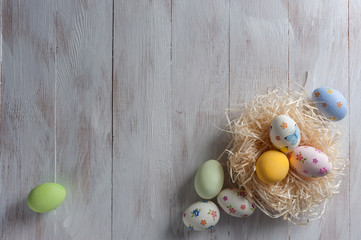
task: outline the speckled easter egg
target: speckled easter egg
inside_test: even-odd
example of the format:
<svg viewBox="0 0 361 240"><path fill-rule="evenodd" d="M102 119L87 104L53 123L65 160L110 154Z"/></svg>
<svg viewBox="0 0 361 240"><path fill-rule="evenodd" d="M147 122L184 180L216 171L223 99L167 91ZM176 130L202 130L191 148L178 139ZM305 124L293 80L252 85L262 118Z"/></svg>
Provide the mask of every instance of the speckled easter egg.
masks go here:
<svg viewBox="0 0 361 240"><path fill-rule="evenodd" d="M335 89L331 88L323 87L321 87L314 90L312 96L313 102L314 100L315 105L324 116L331 120L337 121L343 119L346 115L348 111L348 106L347 101L343 95Z"/></svg>
<svg viewBox="0 0 361 240"><path fill-rule="evenodd" d="M206 199L210 199L216 197L221 190L223 185L224 179L224 174L223 169L221 165L218 161L214 160L209 160L207 161L201 165L196 174L194 183L196 192L201 198Z"/></svg>
<svg viewBox="0 0 361 240"><path fill-rule="evenodd" d="M301 137L300 135L300 131L297 124L296 123L293 119L288 116L284 115L280 115L273 119L273 120L270 127L270 139L273 145L277 148L281 150L282 152L287 153L292 151L299 145Z"/></svg>
<svg viewBox="0 0 361 240"><path fill-rule="evenodd" d="M295 149L291 154L289 158L290 164L293 169L298 173L303 176L307 177L316 178L325 176L332 171L332 163L326 154L315 148L307 146L300 146Z"/></svg>
<svg viewBox="0 0 361 240"><path fill-rule="evenodd" d="M217 201L220 207L227 213L232 216L240 218L245 218L253 214L253 213L255 209L255 203L250 201L246 199L247 194L244 192L238 189L227 188L222 190L217 197Z"/></svg>
<svg viewBox="0 0 361 240"><path fill-rule="evenodd" d="M183 214L183 221L186 227L192 230L194 230L201 231L210 229L214 227L218 222L220 217L220 213L218 207L213 202L206 200L202 201L200 201L193 204L186 209Z"/></svg>

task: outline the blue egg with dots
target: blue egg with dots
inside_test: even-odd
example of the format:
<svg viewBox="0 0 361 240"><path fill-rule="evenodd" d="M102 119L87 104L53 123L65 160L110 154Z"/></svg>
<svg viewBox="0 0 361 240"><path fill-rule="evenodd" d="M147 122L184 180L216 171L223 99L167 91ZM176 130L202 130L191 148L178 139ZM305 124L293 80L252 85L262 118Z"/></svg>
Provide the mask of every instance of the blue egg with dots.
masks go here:
<svg viewBox="0 0 361 240"><path fill-rule="evenodd" d="M321 87L316 89L315 89L312 94L312 99L315 105L324 116L330 120L334 121L338 121L343 119L346 115L348 111L348 104L346 98L338 91L332 88L328 87Z"/></svg>

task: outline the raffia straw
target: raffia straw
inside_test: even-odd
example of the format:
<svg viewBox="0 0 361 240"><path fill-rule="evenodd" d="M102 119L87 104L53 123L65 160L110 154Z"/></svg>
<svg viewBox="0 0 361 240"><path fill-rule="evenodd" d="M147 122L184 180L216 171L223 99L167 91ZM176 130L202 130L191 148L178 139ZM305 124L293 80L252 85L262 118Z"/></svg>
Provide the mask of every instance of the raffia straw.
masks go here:
<svg viewBox="0 0 361 240"><path fill-rule="evenodd" d="M232 182L244 189L262 212L273 218L282 217L295 224L306 224L311 220L319 219L324 212L328 199L337 193L341 182L340 178L348 164L348 159L342 155L340 126L320 115L304 91L300 92L287 92L280 89L273 89L264 95L260 95L244 106L240 117L231 121L227 112L228 129L232 134L231 146L227 147L228 158L227 167ZM301 139L300 146L311 146L321 150L333 161L333 171L325 177L313 179L303 177L291 169L285 179L275 185L268 185L260 181L255 173L257 159L264 152L274 148L269 137L269 127L273 118L282 114L290 116L298 125L301 132Z"/></svg>

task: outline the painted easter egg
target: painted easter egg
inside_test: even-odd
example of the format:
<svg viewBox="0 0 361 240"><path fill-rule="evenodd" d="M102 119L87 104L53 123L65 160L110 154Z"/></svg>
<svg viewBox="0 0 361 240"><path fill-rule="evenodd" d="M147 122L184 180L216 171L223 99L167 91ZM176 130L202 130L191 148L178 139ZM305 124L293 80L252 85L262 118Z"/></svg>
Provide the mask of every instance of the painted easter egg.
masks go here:
<svg viewBox="0 0 361 240"><path fill-rule="evenodd" d="M183 221L186 227L192 230L202 231L205 230L213 228L218 222L220 217L220 213L218 207L213 202L206 200L202 201L200 201L193 204L186 209L183 214Z"/></svg>
<svg viewBox="0 0 361 240"><path fill-rule="evenodd" d="M224 179L224 174L223 169L221 165L218 161L214 160L209 160L202 164L202 165L198 170L195 177L195 189L197 193L201 198L205 199L209 199L213 198L218 195L222 188Z"/></svg>
<svg viewBox="0 0 361 240"><path fill-rule="evenodd" d="M27 201L29 208L36 212L43 213L48 212L55 209L56 208L64 201L66 195L66 191L64 187L62 185L54 183L45 183L40 185L39 185L33 189L32 190L29 194L27 200Z"/></svg>
<svg viewBox="0 0 361 240"><path fill-rule="evenodd" d="M253 214L253 213L255 209L255 203L250 201L246 199L247 194L244 192L238 189L227 188L222 190L217 197L217 200L220 207L227 213L232 216L240 218L245 218Z"/></svg>
<svg viewBox="0 0 361 240"><path fill-rule="evenodd" d="M298 126L293 119L285 115L280 115L273 119L273 120L270 127L270 139L273 145L277 148L281 150L282 152L287 153L292 151L299 145L301 137L300 135L300 131L298 127Z"/></svg>
<svg viewBox="0 0 361 240"><path fill-rule="evenodd" d="M274 184L280 181L285 178L288 173L289 169L289 162L285 154L281 152L273 150L270 150L265 152L257 159L256 166L256 174L261 181L267 184Z"/></svg>
<svg viewBox="0 0 361 240"><path fill-rule="evenodd" d="M315 148L307 146L300 146L295 149L291 154L289 158L291 167L298 173L306 177L316 178L325 176L332 171L332 163L326 154Z"/></svg>
<svg viewBox="0 0 361 240"><path fill-rule="evenodd" d="M339 92L336 90L332 88L321 87L314 90L312 96L313 102L314 100L315 105L324 116L331 120L337 121L343 119L346 115L348 111L348 106L347 101L343 95Z"/></svg>

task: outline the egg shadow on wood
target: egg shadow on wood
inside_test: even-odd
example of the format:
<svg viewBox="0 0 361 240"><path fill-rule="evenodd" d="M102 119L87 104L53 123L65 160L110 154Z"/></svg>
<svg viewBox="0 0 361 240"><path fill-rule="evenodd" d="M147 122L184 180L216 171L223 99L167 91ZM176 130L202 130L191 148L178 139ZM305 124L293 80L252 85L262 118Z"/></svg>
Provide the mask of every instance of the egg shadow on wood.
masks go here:
<svg viewBox="0 0 361 240"><path fill-rule="evenodd" d="M282 217L278 218L272 218L263 213L261 210L257 209L257 211L254 215L249 218L243 220L247 221L247 234L250 238L254 237L259 238L267 238L268 236L287 235L288 229L288 221L283 219ZM257 232L260 227L265 230L261 232ZM283 232L283 234L279 234L276 232ZM265 234L263 235L259 236L261 235L259 234Z"/></svg>
<svg viewBox="0 0 361 240"><path fill-rule="evenodd" d="M231 236L233 231L235 235L239 234L241 231L243 236L248 236L249 238L260 237L265 239L269 236L265 235L259 236L259 234L263 234L263 232L269 232L288 231L288 222L283 220L282 218L274 219L269 217L258 209L256 211L253 215L245 219L238 219L231 216L226 213L220 208L221 213L221 217L218 223L213 230L200 232L188 229L186 227L183 222L182 216L183 212L187 207L196 202L203 200L197 194L194 188L194 178L198 169L194 169L191 173L186 173L189 177L182 184L180 188L176 189L172 192L173 202L171 202L171 206L176 206L170 209L170 220L167 230L164 234L166 239L172 239L187 238L191 239L196 238L201 234L209 234L210 239L215 234L225 236ZM220 136L215 136L209 146L212 150L212 152L202 160L204 162L209 159L217 159L227 147L231 139L224 133ZM225 176L224 184L222 189L229 187L237 187L237 185L231 182L227 169L226 170L227 153L224 153L221 159L219 160L224 170ZM218 205L216 198L210 199L210 200ZM260 232L259 230L259 226L267 230Z"/></svg>
<svg viewBox="0 0 361 240"><path fill-rule="evenodd" d="M47 214L41 214L33 212L28 206L27 203L26 198L13 203L6 207L6 211L2 217L1 232L1 240L5 236L8 228L11 231L15 231L16 228L24 225L28 225L30 222L34 222L34 224L45 216Z"/></svg>
<svg viewBox="0 0 361 240"><path fill-rule="evenodd" d="M194 180L194 175L196 174L196 170L192 173L193 177L188 178L181 186L175 194L171 194L177 196L171 204L177 207L169 209L171 213L170 216L170 221L167 230L165 234L167 239L171 239L184 238L187 233L185 229L186 229L183 223L182 215L185 208L195 202L201 200L195 191L193 186Z"/></svg>
<svg viewBox="0 0 361 240"><path fill-rule="evenodd" d="M271 236L276 236L278 235L282 236L282 234L277 234L277 232L282 232L287 234L288 228L288 222L283 220L282 218L274 219L270 218L258 209L250 216L247 218L238 218L231 216L221 209L220 220L217 225L214 229L218 237L222 236L227 236L227 238L233 238L236 236L241 236L246 239L267 239ZM258 230L262 227L262 231Z"/></svg>
<svg viewBox="0 0 361 240"><path fill-rule="evenodd" d="M166 232L164 237L167 239L175 239L187 237L192 239L193 238L200 234L207 234L207 232L200 232L191 230L186 228L183 222L182 215L184 210L192 204L203 199L199 197L195 190L194 185L194 180L196 173L198 169L193 169L192 172L187 173L189 177L182 184L179 188L174 190L170 195L174 196L173 201L171 205L176 207L170 209L170 221ZM203 163L210 159L217 159L227 147L230 141L228 137L225 133L221 133L221 135L214 136L209 145L208 148L213 150L210 152L205 154L204 159L199 163ZM225 161L227 158L225 153L220 161L224 170L225 170ZM216 198L214 198L209 200L213 201L212 202L216 203ZM210 233L214 232L211 229ZM189 145L192 146L191 142ZM194 152L195 150L191 150Z"/></svg>

